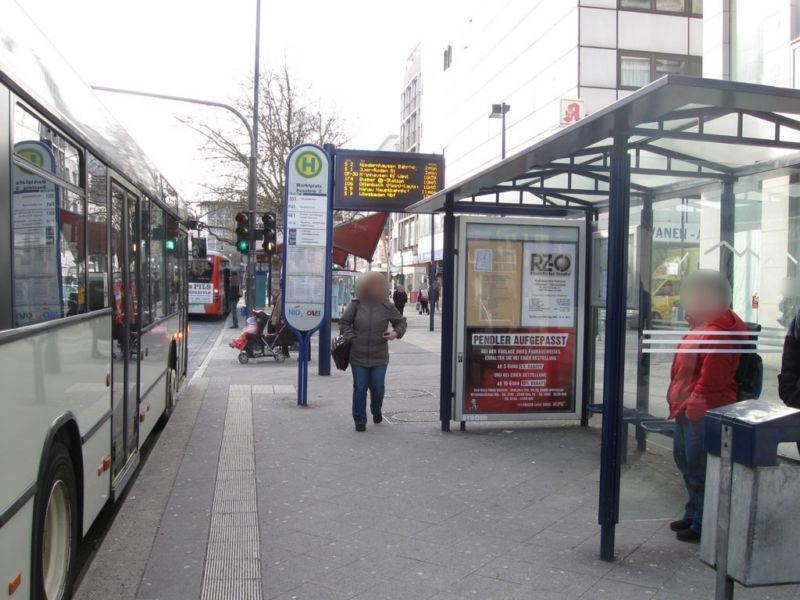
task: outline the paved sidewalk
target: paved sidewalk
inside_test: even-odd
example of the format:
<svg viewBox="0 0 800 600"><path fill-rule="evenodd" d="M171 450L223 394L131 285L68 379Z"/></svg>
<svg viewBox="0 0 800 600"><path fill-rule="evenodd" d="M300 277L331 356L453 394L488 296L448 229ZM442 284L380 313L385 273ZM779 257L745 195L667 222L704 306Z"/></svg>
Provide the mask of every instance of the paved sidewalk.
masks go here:
<svg viewBox="0 0 800 600"><path fill-rule="evenodd" d="M427 319L413 315L406 339L393 343L385 406L386 422L356 434L350 415L351 375L335 371L329 379L316 376L316 353L311 367L309 408L295 406L296 361L280 364L264 359L242 366L227 344L229 331L182 393L180 403L140 473L78 591L77 599L193 600L198 598L332 600L355 598L362 600L551 599L713 599L713 572L698 561L696 546L678 543L665 525L679 508L668 452L659 445L626 468L626 507L645 506L639 513L627 507L617 533L618 560L609 564L598 560L597 494L599 466L599 429L571 425L514 423L470 425L468 432L441 433L438 421L438 333L427 332ZM736 590L736 600L798 598L799 587ZM646 504L659 503L658 519Z"/></svg>

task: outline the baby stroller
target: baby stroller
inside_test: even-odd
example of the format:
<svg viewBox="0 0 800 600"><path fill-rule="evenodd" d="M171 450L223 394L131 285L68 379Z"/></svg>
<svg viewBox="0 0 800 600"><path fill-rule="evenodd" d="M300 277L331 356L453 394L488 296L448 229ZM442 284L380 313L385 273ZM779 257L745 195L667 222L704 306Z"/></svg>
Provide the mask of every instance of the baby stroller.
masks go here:
<svg viewBox="0 0 800 600"><path fill-rule="evenodd" d="M271 318L263 311L259 310L252 314L255 319L256 333L246 333L247 341L245 347L239 352L238 359L241 364L247 364L251 358L271 357L277 362L283 362L287 357L282 350L282 345L287 343L282 338L289 332L285 324L281 324L278 331L270 333L264 333Z"/></svg>

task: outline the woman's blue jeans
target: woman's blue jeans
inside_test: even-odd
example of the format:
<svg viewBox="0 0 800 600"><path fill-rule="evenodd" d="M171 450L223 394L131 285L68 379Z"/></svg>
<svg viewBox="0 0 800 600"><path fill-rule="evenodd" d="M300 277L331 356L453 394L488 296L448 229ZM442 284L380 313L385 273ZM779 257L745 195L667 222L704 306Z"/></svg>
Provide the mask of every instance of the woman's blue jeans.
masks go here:
<svg viewBox="0 0 800 600"><path fill-rule="evenodd" d="M351 364L350 366L353 376L353 394L352 413L355 424L367 424L366 403L367 393L369 389L370 399L370 408L373 415L381 414L383 400L385 389L385 377L388 365L382 365L371 367L360 366Z"/></svg>
<svg viewBox="0 0 800 600"><path fill-rule="evenodd" d="M676 418L676 423L673 442L673 452L676 465L683 476L688 495L688 500L685 508L684 519L691 522L691 529L698 533L702 532L702 524L707 457L704 445L704 420L689 421L680 413Z"/></svg>

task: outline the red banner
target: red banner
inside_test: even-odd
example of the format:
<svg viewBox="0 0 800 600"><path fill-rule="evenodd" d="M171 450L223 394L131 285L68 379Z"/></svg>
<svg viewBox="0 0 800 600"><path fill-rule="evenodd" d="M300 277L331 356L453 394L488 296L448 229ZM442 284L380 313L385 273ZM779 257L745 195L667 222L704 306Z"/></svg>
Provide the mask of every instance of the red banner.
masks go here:
<svg viewBox="0 0 800 600"><path fill-rule="evenodd" d="M530 327L486 328L467 327L466 335L464 414L477 413L502 413L565 412L574 410L575 393L574 386L574 363L575 333L573 328L534 328Z"/></svg>

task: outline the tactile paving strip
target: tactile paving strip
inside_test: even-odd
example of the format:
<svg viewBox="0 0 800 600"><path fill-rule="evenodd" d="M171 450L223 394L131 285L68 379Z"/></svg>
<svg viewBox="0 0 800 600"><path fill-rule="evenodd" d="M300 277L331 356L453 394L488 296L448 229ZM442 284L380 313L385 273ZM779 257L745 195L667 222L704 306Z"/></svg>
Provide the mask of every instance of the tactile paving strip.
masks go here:
<svg viewBox="0 0 800 600"><path fill-rule="evenodd" d="M256 493L253 431L252 426L252 390L250 385L230 385L227 407L217 474L204 572L201 600L262 600L260 548Z"/></svg>

